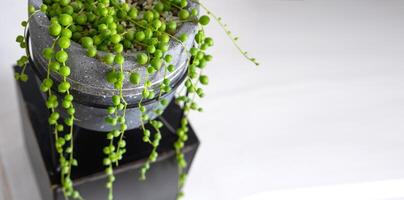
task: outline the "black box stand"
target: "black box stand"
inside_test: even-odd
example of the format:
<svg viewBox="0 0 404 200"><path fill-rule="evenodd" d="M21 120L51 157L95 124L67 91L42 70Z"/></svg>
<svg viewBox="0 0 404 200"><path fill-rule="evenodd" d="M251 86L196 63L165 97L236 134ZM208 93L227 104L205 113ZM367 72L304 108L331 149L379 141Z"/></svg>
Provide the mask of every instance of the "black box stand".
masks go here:
<svg viewBox="0 0 404 200"><path fill-rule="evenodd" d="M157 162L152 165L145 181L139 181L139 170L151 151L151 146L143 142L141 130L137 129L126 131L125 138L127 145L127 151L119 166L114 171L116 178L114 185L114 199L119 200L175 200L178 188L178 170L173 145L177 139L174 130L179 127L182 114L181 108L172 102L162 116L162 120L166 125L161 129L162 137L158 150L159 156ZM58 200L64 199L60 187L58 159L53 146L54 142L47 120L49 113L46 107L33 72L27 65L28 82L18 82L20 107L25 141L32 166L34 170L36 181L39 186L42 200ZM73 168L72 177L75 187L86 200L98 200L107 199L107 190L105 186L107 181L102 162L104 157L103 149L108 142L105 133L92 131L75 127L74 139L75 143L74 155L80 166ZM191 126L189 126L189 138L184 148L185 157L188 163L187 171L191 165L199 146L199 141Z"/></svg>

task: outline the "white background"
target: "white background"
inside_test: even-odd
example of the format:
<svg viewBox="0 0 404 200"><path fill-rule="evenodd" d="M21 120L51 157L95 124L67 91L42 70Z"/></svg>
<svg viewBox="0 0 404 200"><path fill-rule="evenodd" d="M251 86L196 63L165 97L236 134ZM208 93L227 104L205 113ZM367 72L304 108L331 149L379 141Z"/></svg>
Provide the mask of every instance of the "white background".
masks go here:
<svg viewBox="0 0 404 200"><path fill-rule="evenodd" d="M211 25L207 32L216 39L216 45L211 51L215 58L206 71L210 78L211 85L206 89L207 97L201 101L206 113L192 115L192 122L202 142L186 187L186 200L224 199L228 200L309 199L382 199L395 200L404 199L404 90L404 0L335 1L327 0L310 1L250 0L228 0L224 1L204 0L206 4L226 21L234 32L240 36L240 44L263 64L258 68L244 60L216 24ZM26 0L2 0L0 11L1 32L0 43L0 153L5 174L11 187L16 200L35 199L36 194L22 144L16 98L11 66L22 53L14 41L16 35L22 32L19 23L25 16Z"/></svg>

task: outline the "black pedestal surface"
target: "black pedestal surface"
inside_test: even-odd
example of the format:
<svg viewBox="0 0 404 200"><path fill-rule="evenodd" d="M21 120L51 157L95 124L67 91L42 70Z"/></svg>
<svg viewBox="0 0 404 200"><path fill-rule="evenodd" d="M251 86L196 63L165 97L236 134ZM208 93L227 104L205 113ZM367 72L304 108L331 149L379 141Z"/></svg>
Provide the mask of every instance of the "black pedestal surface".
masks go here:
<svg viewBox="0 0 404 200"><path fill-rule="evenodd" d="M162 129L162 140L158 149L159 155L157 162L152 165L145 181L139 181L139 169L147 158L151 150L150 146L142 141L142 132L137 129L127 131L125 138L127 145L127 152L120 164L115 170L116 180L114 184L114 199L119 200L174 200L177 194L178 176L177 165L173 145L177 138L175 131L180 124L182 109L172 102L160 119L166 124ZM18 82L19 90L19 99L25 140L37 183L40 189L43 200L64 199L60 189L59 169L57 156L53 146L54 140L47 122L49 112L46 107L33 73L28 65L27 72L29 78L28 82ZM74 155L80 166L73 168L72 175L75 187L86 200L98 200L107 199L106 178L102 161L104 157L103 149L107 144L106 133L96 132L75 127L74 137L75 145ZM192 128L189 126L189 139L184 147L185 157L188 162L188 171L199 146L199 141Z"/></svg>

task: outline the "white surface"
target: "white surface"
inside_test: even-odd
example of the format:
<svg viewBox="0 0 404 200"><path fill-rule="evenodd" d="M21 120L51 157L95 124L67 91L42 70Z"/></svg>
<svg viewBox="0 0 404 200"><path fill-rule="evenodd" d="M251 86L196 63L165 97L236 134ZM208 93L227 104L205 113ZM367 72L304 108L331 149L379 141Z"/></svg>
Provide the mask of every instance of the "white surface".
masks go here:
<svg viewBox="0 0 404 200"><path fill-rule="evenodd" d="M268 194L261 199L269 199L270 195L280 191L294 192L311 186L321 193L327 191L327 186L334 187L346 186L351 193L345 194L363 199L376 189L370 184L381 181L390 181L396 187L401 187L404 176L404 122L404 37L404 1L396 0L379 1L375 0L364 1L320 0L316 1L234 0L222 1L204 0L209 7L220 15L241 38L241 45L261 61L262 66L257 68L242 59L217 25L212 25L208 31L216 40L216 46L211 51L215 58L207 70L211 84L206 90L207 98L201 101L206 113L192 115L192 122L199 134L202 144L194 164L186 187L187 199L197 200L216 199L241 199ZM2 30L0 54L2 65L0 73L0 91L3 95L0 106L0 126L1 132L0 148L10 182L21 187L14 189L15 199L35 199L34 187L30 180L31 176L27 167L19 130L15 91L10 67L21 53L14 41L15 36L22 31L17 25L25 15L25 1L5 0L0 19ZM392 198L390 192L385 191L379 199L400 200L404 195ZM310 199L314 196L306 195L294 199ZM358 183L363 190L354 190ZM283 199L287 197L278 196L270 199Z"/></svg>
<svg viewBox="0 0 404 200"><path fill-rule="evenodd" d="M9 190L8 180L6 176L5 171L2 160L1 153L0 155L0 200L5 200L9 198L11 198L10 189Z"/></svg>
<svg viewBox="0 0 404 200"><path fill-rule="evenodd" d="M317 200L325 200L323 199L332 200L387 200L385 199L392 200L403 200L404 193L403 189L404 185L404 180L396 180L392 181L382 181L365 183L351 184L344 184L333 186L324 186L304 188L294 189L290 189L271 191L250 196L241 200L266 200L270 199L283 200L289 200L302 199L303 196L304 199Z"/></svg>

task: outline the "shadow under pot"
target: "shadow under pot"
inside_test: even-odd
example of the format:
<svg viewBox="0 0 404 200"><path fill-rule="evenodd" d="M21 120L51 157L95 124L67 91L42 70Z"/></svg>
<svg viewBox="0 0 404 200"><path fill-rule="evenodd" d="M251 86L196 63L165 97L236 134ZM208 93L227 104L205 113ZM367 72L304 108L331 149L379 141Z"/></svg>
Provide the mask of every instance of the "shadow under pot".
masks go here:
<svg viewBox="0 0 404 200"><path fill-rule="evenodd" d="M74 97L73 104L76 110L74 123L78 126L91 130L105 132L113 130L113 127L105 122L105 119L108 115L107 108L112 105L112 96L120 94L112 84L108 83L106 79L106 74L112 70L112 67L95 58L86 57L86 50L79 44L72 41L70 48L65 50L69 54L69 58L66 64L71 68L71 73L67 80L71 85L70 92ZM43 57L42 53L45 48L51 47L55 38L49 35L48 29L50 22L47 16L41 12L37 12L31 19L29 28L30 40L33 62L33 67L39 80L43 80L47 73L48 61ZM193 40L188 40L183 43L184 47L179 43L171 39L169 43L169 48L166 54L170 54L173 58L171 64L175 65L175 70L171 72L166 72L166 78L170 80L172 90L168 93L162 96L170 102L173 98L176 90L186 77L187 73L188 50L193 46ZM128 105L126 112L126 122L128 129L138 128L141 124L141 113L138 107L138 103L142 98L142 92L145 79L142 79L139 85L133 85L129 80L130 73L125 73L125 78L123 84L123 97L127 101ZM133 53L124 53L125 60L123 67L125 72L137 72L142 78L146 76L147 72L145 67L139 65L136 61L137 54L143 52L137 52ZM164 78L165 71L164 66L148 77L152 84L149 90L152 90L156 95L161 91L159 87ZM179 27L175 37L185 34L190 38L194 38L197 31L197 24L190 22L186 22ZM146 100L141 102L146 108L151 120L157 116L152 111L156 109L165 109L157 99ZM56 84L61 82L64 79L56 73L51 72L50 77ZM37 8L42 4L42 0L29 0L29 3ZM64 109L58 110L64 118L68 116ZM189 8L198 7L195 3L190 3ZM108 53L99 51L100 57ZM58 99L62 99L61 95L56 92Z"/></svg>

